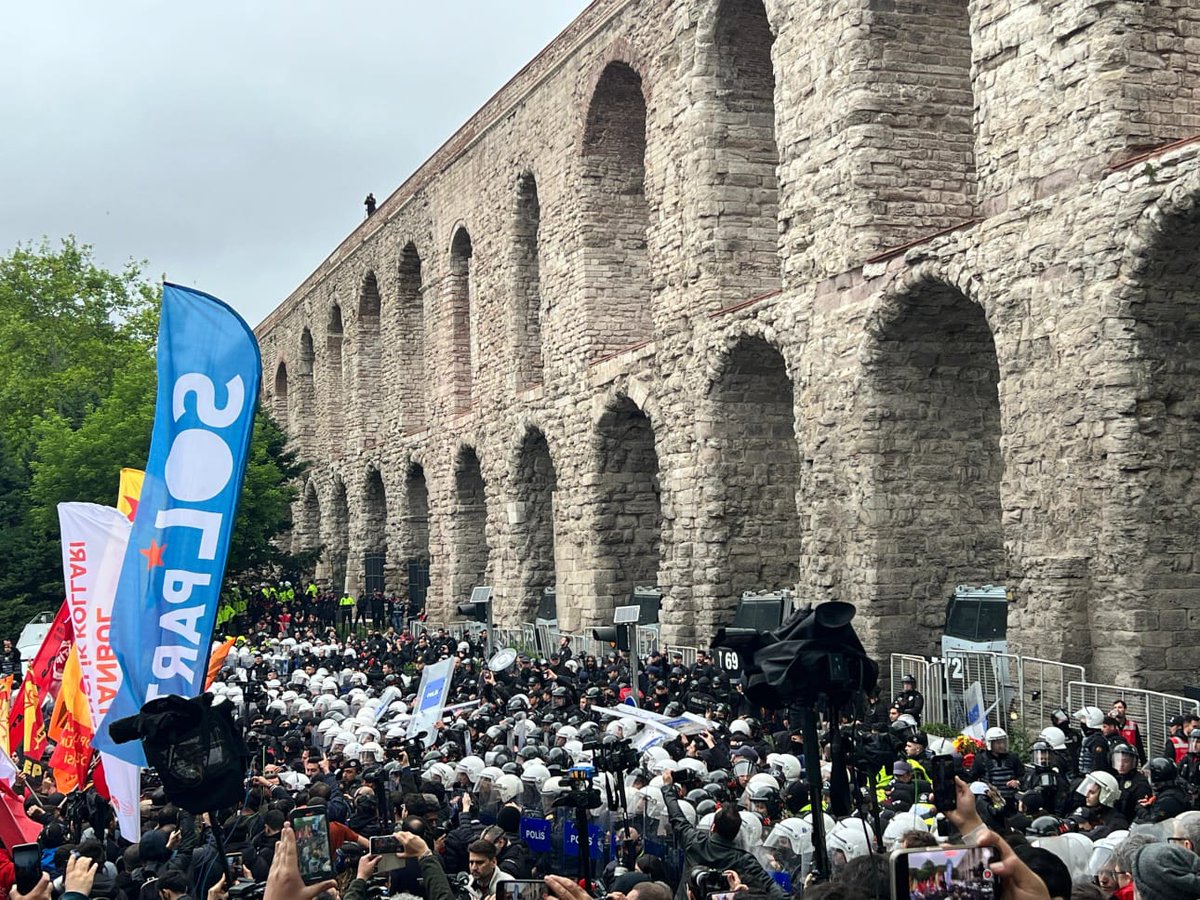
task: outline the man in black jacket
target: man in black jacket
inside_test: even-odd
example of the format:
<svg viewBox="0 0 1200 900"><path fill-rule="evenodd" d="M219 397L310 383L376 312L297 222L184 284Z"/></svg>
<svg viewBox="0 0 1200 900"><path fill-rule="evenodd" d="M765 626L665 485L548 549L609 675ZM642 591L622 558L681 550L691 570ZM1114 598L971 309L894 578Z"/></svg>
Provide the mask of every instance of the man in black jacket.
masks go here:
<svg viewBox="0 0 1200 900"><path fill-rule="evenodd" d="M689 822L680 808L676 789L672 781L672 771L663 772L663 795L671 825L685 852L685 864L688 871L698 866L722 871L733 870L752 891L762 891L775 900L784 900L785 893L754 856L737 845L736 839L742 823L736 808L731 803L721 807L714 820L711 832L703 833ZM687 879L682 877L675 900L687 900Z"/></svg>

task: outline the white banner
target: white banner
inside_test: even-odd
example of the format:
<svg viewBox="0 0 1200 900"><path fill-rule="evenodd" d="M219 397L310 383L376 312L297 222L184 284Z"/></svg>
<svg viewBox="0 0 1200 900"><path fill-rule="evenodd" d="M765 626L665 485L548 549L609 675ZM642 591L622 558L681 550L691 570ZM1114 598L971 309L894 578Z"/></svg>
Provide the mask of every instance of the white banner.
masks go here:
<svg viewBox="0 0 1200 900"><path fill-rule="evenodd" d="M426 747L432 746L436 738L434 724L441 718L446 699L449 693L456 658L450 657L424 669L417 696L416 705L408 725L407 738L412 739L422 732L426 733L425 741Z"/></svg>
<svg viewBox="0 0 1200 900"><path fill-rule="evenodd" d="M980 682L974 681L966 690L964 694L964 704L966 711L967 726L962 733L979 741L983 741L987 728L987 721L982 688Z"/></svg>
<svg viewBox="0 0 1200 900"><path fill-rule="evenodd" d="M113 508L87 503L63 503L58 505L66 592L85 692L95 734L103 727L112 701L121 686L123 676L111 644L110 632L113 603L132 525L125 515ZM140 836L140 767L106 753L101 753L107 783L123 836L135 842Z"/></svg>
<svg viewBox="0 0 1200 900"><path fill-rule="evenodd" d="M136 842L141 837L140 804L140 767L103 752L100 755L104 768L105 778L123 838Z"/></svg>
<svg viewBox="0 0 1200 900"><path fill-rule="evenodd" d="M94 732L100 731L112 700L116 695L123 681L121 670L110 642L111 617L117 584L126 552L131 526L127 518L114 508L88 503L60 503L58 509L62 540L62 555L66 592L75 642Z"/></svg>

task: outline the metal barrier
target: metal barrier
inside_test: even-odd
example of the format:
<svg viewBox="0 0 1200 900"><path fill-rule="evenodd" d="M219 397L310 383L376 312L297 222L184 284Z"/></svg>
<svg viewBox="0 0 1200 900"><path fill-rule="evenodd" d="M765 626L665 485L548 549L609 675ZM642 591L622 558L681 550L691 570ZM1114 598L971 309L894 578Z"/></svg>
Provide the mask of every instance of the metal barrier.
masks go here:
<svg viewBox="0 0 1200 900"><path fill-rule="evenodd" d="M1148 759L1160 755L1168 738L1167 720L1172 716L1200 712L1200 704L1185 697L1116 686L1074 681L1067 685L1068 712L1073 712L1085 706L1096 706L1107 715L1116 699L1123 699L1126 704L1126 715L1139 725Z"/></svg>
<svg viewBox="0 0 1200 900"><path fill-rule="evenodd" d="M1010 728L1015 724L1032 736L1049 724L1049 714L1058 707L1072 709L1068 695L1068 684L1083 680L1084 672L1081 666L1037 658L975 651L949 651L946 657L931 659L907 654L891 654L891 685L894 697L900 693L902 674L912 674L917 680L917 688L925 697L925 721L939 721L960 729L966 725L965 692L976 681L981 687L985 709L992 709L987 721Z"/></svg>
<svg viewBox="0 0 1200 900"><path fill-rule="evenodd" d="M923 721L938 721L944 717L944 681L941 665L921 656L902 654L892 654L890 662L890 676L891 696L885 699L888 703L902 692L902 680L905 675L912 675L916 682L916 688L925 698Z"/></svg>

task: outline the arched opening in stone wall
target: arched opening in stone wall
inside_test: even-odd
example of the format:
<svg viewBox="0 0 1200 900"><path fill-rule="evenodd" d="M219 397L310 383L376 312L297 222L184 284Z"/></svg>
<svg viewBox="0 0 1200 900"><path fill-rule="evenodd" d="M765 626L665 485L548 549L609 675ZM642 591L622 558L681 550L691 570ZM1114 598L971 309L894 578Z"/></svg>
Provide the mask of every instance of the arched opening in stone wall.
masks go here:
<svg viewBox="0 0 1200 900"><path fill-rule="evenodd" d="M409 241L401 252L398 271L399 356L401 361L401 378L398 398L399 418L405 431L415 433L425 428L428 385L425 372L425 314L423 300L422 261L415 245Z"/></svg>
<svg viewBox="0 0 1200 900"><path fill-rule="evenodd" d="M515 303L513 313L518 387L541 383L543 368L541 341L541 297L539 267L539 238L540 208L536 181L532 173L526 172L518 178L514 230L514 264L513 268Z"/></svg>
<svg viewBox="0 0 1200 900"><path fill-rule="evenodd" d="M388 515L386 491L380 471L374 467L367 471L364 494L364 558L368 577L372 576L376 564L370 560L376 557L380 559L384 577L388 585L392 584L392 569L387 558L388 548ZM366 584L369 590L374 588L375 584Z"/></svg>
<svg viewBox="0 0 1200 900"><path fill-rule="evenodd" d="M471 237L464 226L455 231L451 245L449 279L448 277L449 357L453 374L453 409L464 410L470 408L472 399L473 359L472 332L472 283L471 274L473 250Z"/></svg>
<svg viewBox="0 0 1200 900"><path fill-rule="evenodd" d="M289 384L286 362L280 361L277 366L274 382L274 392L272 412L277 424L286 431L289 427Z"/></svg>
<svg viewBox="0 0 1200 900"><path fill-rule="evenodd" d="M454 466L454 508L452 521L453 537L453 603L469 601L472 588L486 583L490 549L488 545L486 532L487 510L485 486L479 459L474 448L466 447L460 451Z"/></svg>
<svg viewBox="0 0 1200 900"><path fill-rule="evenodd" d="M581 188L582 225L581 230L584 263L583 280L590 329L597 335L597 352L601 354L648 339L652 333L651 275L647 247L649 212L645 191L646 109L641 76L625 62L611 62L604 70L591 97L583 142L583 182Z"/></svg>
<svg viewBox="0 0 1200 900"><path fill-rule="evenodd" d="M533 621L545 589L556 587L554 507L554 496L557 489L557 475L545 435L535 427L526 431L519 449L514 483L515 505L514 524L518 542L520 622Z"/></svg>
<svg viewBox="0 0 1200 900"><path fill-rule="evenodd" d="M425 599L431 559L430 546L430 513L428 488L423 466L414 463L409 467L405 481L405 511L402 536L404 543L402 581L408 593L408 597L414 609L423 606Z"/></svg>
<svg viewBox="0 0 1200 900"><path fill-rule="evenodd" d="M296 383L298 417L297 430L301 439L302 449L306 457L312 454L312 437L315 426L315 393L314 378L315 354L312 334L309 328L305 327L301 334Z"/></svg>
<svg viewBox="0 0 1200 900"><path fill-rule="evenodd" d="M759 337L743 337L730 351L710 392L714 441L718 451L716 470L710 476L722 500L720 507L721 538L714 542L718 547L716 597L729 600L724 610L713 610L712 622L697 623L705 626L727 620L742 592L794 588L799 578L802 541L802 528L797 505L797 491L801 478L799 449L795 433L794 390L782 353Z"/></svg>
<svg viewBox="0 0 1200 900"><path fill-rule="evenodd" d="M332 442L335 446L343 437L343 409L345 402L343 387L343 346L344 332L341 308L335 302L331 307L326 330L326 345L327 375L324 380L328 387L324 392L328 406L326 413Z"/></svg>
<svg viewBox="0 0 1200 900"><path fill-rule="evenodd" d="M1114 423L1109 430L1123 437L1112 445L1118 475L1110 489L1119 498L1114 502L1112 543L1128 544L1126 563L1115 576L1135 594L1116 609L1093 611L1093 640L1098 652L1104 647L1105 668L1136 678L1138 683L1156 689L1179 689L1193 681L1184 675L1194 670L1193 640L1200 630L1200 557L1195 547L1200 530L1200 233L1200 208L1194 207L1163 217L1137 277L1129 308L1134 339L1133 407L1122 404L1122 416L1132 421ZM1140 640L1130 645L1126 633L1140 632Z"/></svg>
<svg viewBox="0 0 1200 900"><path fill-rule="evenodd" d="M870 31L876 46L870 73L871 84L884 98L904 97L904 102L885 102L873 123L881 136L874 165L863 165L858 187L876 198L879 247L894 247L952 225L961 224L974 216L977 190L971 24L968 0L898 0L872 7Z"/></svg>
<svg viewBox="0 0 1200 900"><path fill-rule="evenodd" d="M380 387L380 375L383 353L380 324L381 299L376 274L372 271L365 275L360 289L357 324L358 335L355 349L357 376L354 388L359 418L368 435L375 434L382 420L382 410L383 400Z"/></svg>
<svg viewBox="0 0 1200 900"><path fill-rule="evenodd" d="M1007 579L1000 493L1003 465L1000 447L999 367L993 337L982 308L951 286L924 282L901 299L898 311L878 332L868 367L868 389L862 448L871 468L869 493L859 514L874 533L874 603L870 613L893 646L909 646L913 652L930 651L944 621L947 600L957 584L1005 584Z"/></svg>
<svg viewBox="0 0 1200 900"><path fill-rule="evenodd" d="M598 494L595 541L598 553L595 593L598 614L603 621L615 605L624 605L636 586L656 586L661 558L662 528L661 492L654 430L648 417L630 398L622 397L603 414L598 425L598 475L595 483Z"/></svg>
<svg viewBox="0 0 1200 900"><path fill-rule="evenodd" d="M293 553L317 553L321 546L321 530L322 526L320 501L314 480L310 479L304 488L300 520L293 533Z"/></svg>
<svg viewBox="0 0 1200 900"><path fill-rule="evenodd" d="M763 0L720 0L714 37L716 110L711 124L714 141L713 201L702 208L701 216L715 217L713 250L729 296L748 299L781 287L781 272L778 250L779 189L776 171L779 161L775 132L775 79L772 58L773 36Z"/></svg>
<svg viewBox="0 0 1200 900"><path fill-rule="evenodd" d="M349 531L349 512L345 485L340 478L334 478L327 536L323 542L328 556L329 577L332 588L336 593L345 590L347 577L350 540Z"/></svg>

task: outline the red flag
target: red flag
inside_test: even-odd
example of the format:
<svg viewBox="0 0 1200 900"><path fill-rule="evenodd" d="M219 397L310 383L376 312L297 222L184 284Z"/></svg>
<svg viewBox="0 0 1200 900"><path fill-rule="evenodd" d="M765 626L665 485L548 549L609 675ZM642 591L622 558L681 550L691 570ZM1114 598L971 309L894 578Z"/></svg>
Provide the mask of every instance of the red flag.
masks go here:
<svg viewBox="0 0 1200 900"><path fill-rule="evenodd" d="M39 701L43 701L48 694L57 694L74 636L68 604L65 599L29 668L26 677L33 679L39 688Z"/></svg>
<svg viewBox="0 0 1200 900"><path fill-rule="evenodd" d="M40 706L46 697L59 690L63 673L73 642L73 635L68 604L64 601L29 668L22 686L23 702L12 701L9 719L11 749L22 745L26 757L40 760L40 753L45 749L45 732ZM27 708L33 712L32 722L27 726L24 721ZM26 739L27 735L33 743L32 748Z"/></svg>
<svg viewBox="0 0 1200 900"><path fill-rule="evenodd" d="M20 844L37 842L43 827L26 816L23 802L8 785L0 780L0 838L6 847L14 847Z"/></svg>

